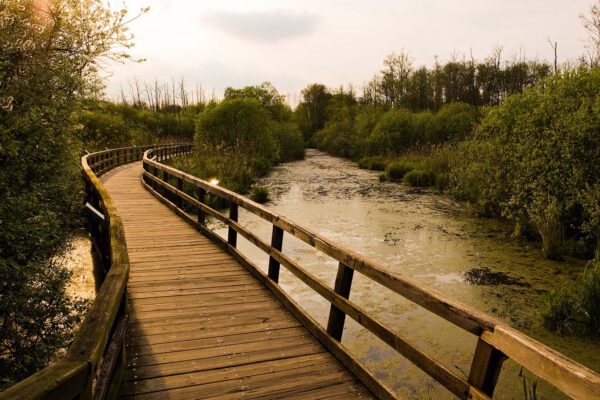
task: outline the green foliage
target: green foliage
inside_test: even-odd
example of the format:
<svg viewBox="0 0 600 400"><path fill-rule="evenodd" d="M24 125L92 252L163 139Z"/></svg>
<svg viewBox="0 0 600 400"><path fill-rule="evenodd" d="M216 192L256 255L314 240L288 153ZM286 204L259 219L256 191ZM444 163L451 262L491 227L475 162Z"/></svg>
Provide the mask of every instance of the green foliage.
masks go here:
<svg viewBox="0 0 600 400"><path fill-rule="evenodd" d="M404 176L403 182L411 186L418 187L424 187L433 186L435 183L435 174L431 170L423 169L415 169L406 173Z"/></svg>
<svg viewBox="0 0 600 400"><path fill-rule="evenodd" d="M362 157L358 162L359 168L363 169L367 169L377 171L385 171L387 163L386 160L380 157Z"/></svg>
<svg viewBox="0 0 600 400"><path fill-rule="evenodd" d="M570 335L574 330L574 326L573 326L576 313L576 306L572 297L565 289L561 288L562 289L552 289L544 295L544 300L546 304L546 309L544 317L544 323L549 330L558 332L561 335Z"/></svg>
<svg viewBox="0 0 600 400"><path fill-rule="evenodd" d="M395 161L389 163L385 169L388 179L393 182L401 182L407 173L415 169L416 167L415 163L404 161Z"/></svg>
<svg viewBox="0 0 600 400"><path fill-rule="evenodd" d="M331 95L326 87L321 84L312 84L302 90L302 102L299 104L294 113L298 124L303 134L306 143L311 143L313 135L318 131L324 127L327 117L327 111Z"/></svg>
<svg viewBox="0 0 600 400"><path fill-rule="evenodd" d="M522 94L509 97L502 106L487 112L473 139L461 145L454 163L453 178L456 184L454 191L458 196L478 204L486 214L501 216L521 225L534 224L544 240L550 239L553 243L547 243L548 254L555 258L560 255L554 250L560 242L560 226L564 227L567 241L583 233L588 243L588 248L593 249L598 239L598 198L597 191L600 174L600 89L600 69L580 69L559 75L529 89ZM552 224L545 226L550 217ZM552 216L548 215L548 209L552 209Z"/></svg>
<svg viewBox="0 0 600 400"><path fill-rule="evenodd" d="M586 267L578 282L577 289L579 296L581 309L584 315L592 334L600 337L600 259L597 258Z"/></svg>
<svg viewBox="0 0 600 400"><path fill-rule="evenodd" d="M57 257L68 248L71 235L81 227L80 219L82 183L78 164L82 145L76 140L78 125L71 119L81 101L98 90L97 61L101 56L119 60L127 57L125 53L112 51L113 46L127 49L132 45L126 32L125 11L111 12L100 0L60 0L45 2L7 0L0 3L0 92L0 266L0 377L0 388L25 377L46 365L59 349L68 345L84 304L67 296L70 273Z"/></svg>
<svg viewBox="0 0 600 400"><path fill-rule="evenodd" d="M547 293L544 298L546 305L546 312L544 316L544 320L546 325L550 330L555 331L562 335L568 335L576 333L584 333L596 336L600 336L600 258L596 257L594 260L590 261L581 275L576 281L574 290L568 292L566 289L552 290Z"/></svg>
<svg viewBox="0 0 600 400"><path fill-rule="evenodd" d="M389 111L384 114L367 139L367 147L370 154L378 154L385 155L398 154L418 145L418 138L414 128L413 115L409 110L403 109Z"/></svg>
<svg viewBox="0 0 600 400"><path fill-rule="evenodd" d="M269 201L270 200L270 196L268 188L264 187L254 187L251 192L252 194L252 199L257 202L260 203L265 203Z"/></svg>
<svg viewBox="0 0 600 400"><path fill-rule="evenodd" d="M282 103L283 99L270 84L265 83L258 87L248 87L241 89L227 88L226 97L221 103L210 103L197 118L195 140L197 147L197 160L190 166L191 172L201 177L217 176L224 186L241 193L247 192L256 176L267 173L274 164L283 161L288 161L304 157L304 144L301 133L293 121L293 115L288 106Z"/></svg>

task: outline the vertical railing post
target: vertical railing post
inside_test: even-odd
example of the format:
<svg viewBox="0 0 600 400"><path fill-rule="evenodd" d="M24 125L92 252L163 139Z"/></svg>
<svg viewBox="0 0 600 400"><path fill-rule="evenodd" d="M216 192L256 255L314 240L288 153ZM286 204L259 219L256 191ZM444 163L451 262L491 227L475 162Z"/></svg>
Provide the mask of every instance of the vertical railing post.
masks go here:
<svg viewBox="0 0 600 400"><path fill-rule="evenodd" d="M347 299L349 298L352 282L354 271L353 269L340 262L334 285L334 291L341 296ZM327 330L328 334L338 341L341 341L345 320L346 314L333 304L331 304L330 312L328 321Z"/></svg>
<svg viewBox="0 0 600 400"><path fill-rule="evenodd" d="M237 243L237 231L231 226L229 226L228 231L228 244L232 246L232 247L236 247ZM238 204L237 204L233 202L230 203L229 214L229 219L236 222L238 221Z"/></svg>
<svg viewBox="0 0 600 400"><path fill-rule="evenodd" d="M176 204L178 208L183 209L183 203L184 205L183 199L178 193L176 196ZM182 192L183 192L183 180L181 177L177 177L177 189Z"/></svg>
<svg viewBox="0 0 600 400"><path fill-rule="evenodd" d="M468 379L469 383L476 387L489 396L492 397L502 366L503 361L508 358L503 353L479 338L476 347Z"/></svg>
<svg viewBox="0 0 600 400"><path fill-rule="evenodd" d="M198 223L201 225L205 225L206 219L205 213L201 210L203 209L198 208L197 213L198 211ZM198 200L200 203L204 203L205 201L206 194L206 190L201 188L199 188L198 195Z"/></svg>
<svg viewBox="0 0 600 400"><path fill-rule="evenodd" d="M273 224L271 244L271 247L279 251L283 250L282 249L283 239L283 235L284 231L280 228L274 225ZM276 283L279 281L280 263L274 258L270 255L269 260L268 273L268 277Z"/></svg>

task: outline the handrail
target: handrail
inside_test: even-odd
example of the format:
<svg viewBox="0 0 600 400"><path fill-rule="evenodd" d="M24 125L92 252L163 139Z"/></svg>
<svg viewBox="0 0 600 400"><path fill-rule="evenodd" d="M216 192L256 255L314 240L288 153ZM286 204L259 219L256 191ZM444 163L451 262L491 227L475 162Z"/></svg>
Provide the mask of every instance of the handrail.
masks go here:
<svg viewBox="0 0 600 400"><path fill-rule="evenodd" d="M88 219L94 250L98 255L105 273L101 286L65 357L0 393L0 400L17 399L89 399L100 400L116 397L125 364L125 335L127 315L127 284L130 266L122 222L110 196L98 178L103 174L120 165L141 160L144 152L159 145L118 148L87 154L80 159L86 186L86 209L93 217Z"/></svg>
<svg viewBox="0 0 600 400"><path fill-rule="evenodd" d="M449 298L441 293L426 287L406 276L393 272L380 263L366 258L238 194L176 169L161 162L180 154L193 152L192 146L185 145L146 151L143 158L144 174L144 186L185 220L226 249L268 287L299 320L337 357L380 398L394 398L393 392L374 377L340 342L346 314L352 318L439 382L460 399L491 399L504 360L509 357L542 379L546 380L567 395L576 399L596 399L600 390L600 375L486 314ZM358 272L478 337L469 375L466 379L421 350L407 338L371 316L363 309L348 299L354 271ZM340 262L333 290L281 251L284 231ZM328 325L326 330L304 311L278 284L280 264L286 268L325 299L331 303ZM271 223L273 228L271 244L266 242L238 223L239 206ZM269 255L268 275L264 273L237 248L237 233ZM228 238L225 240L207 228L205 222L206 214L228 225ZM229 217L205 204L204 199L208 193L229 203ZM184 182L198 190L195 197L184 191ZM197 218L190 214L189 209L197 209Z"/></svg>

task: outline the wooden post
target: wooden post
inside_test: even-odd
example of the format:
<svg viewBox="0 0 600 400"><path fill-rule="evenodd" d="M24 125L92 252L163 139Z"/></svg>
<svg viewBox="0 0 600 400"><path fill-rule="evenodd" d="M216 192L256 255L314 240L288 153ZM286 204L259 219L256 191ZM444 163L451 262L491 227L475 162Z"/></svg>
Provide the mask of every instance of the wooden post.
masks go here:
<svg viewBox="0 0 600 400"><path fill-rule="evenodd" d="M271 245L275 250L282 251L283 235L284 231L280 228L274 225L273 225ZM280 263L272 257L270 257L269 260L268 275L270 279L277 283L279 282Z"/></svg>
<svg viewBox="0 0 600 400"><path fill-rule="evenodd" d="M334 286L334 291L341 296L347 299L349 298L352 282L354 270L340 262ZM330 312L328 322L327 331L330 336L339 341L341 341L345 320L346 314L335 306L334 304L331 304Z"/></svg>
<svg viewBox="0 0 600 400"><path fill-rule="evenodd" d="M198 212L198 223L202 225L205 225L205 220L206 218L204 213L199 207ZM198 194L198 200L202 203L204 203L206 194L205 190L200 188Z"/></svg>
<svg viewBox="0 0 600 400"><path fill-rule="evenodd" d="M477 344L470 371L469 376L469 383L476 387L489 396L492 397L501 369L503 361L508 358L503 353L479 338Z"/></svg>
<svg viewBox="0 0 600 400"><path fill-rule="evenodd" d="M184 203L182 197L178 195L176 195L177 202L176 203L178 207L178 208L183 209L183 205ZM177 189L181 191L183 191L183 180L181 177L177 177Z"/></svg>
<svg viewBox="0 0 600 400"><path fill-rule="evenodd" d="M237 243L237 232L233 227L229 226L228 231L228 244L232 246L232 247L236 247ZM231 202L230 204L229 215L229 219L236 222L238 221L238 204Z"/></svg>

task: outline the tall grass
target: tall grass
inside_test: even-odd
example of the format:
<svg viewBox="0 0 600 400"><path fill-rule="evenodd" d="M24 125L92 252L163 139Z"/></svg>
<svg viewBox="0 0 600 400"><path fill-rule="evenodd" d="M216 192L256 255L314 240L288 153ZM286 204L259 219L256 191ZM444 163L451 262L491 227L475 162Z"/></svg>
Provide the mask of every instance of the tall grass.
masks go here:
<svg viewBox="0 0 600 400"><path fill-rule="evenodd" d="M600 259L597 255L595 259L589 262L582 274L576 281L574 290L569 291L563 288L558 290L552 290L547 293L544 298L547 308L544 316L545 324L549 329L557 332L562 335L566 335L576 333L583 333L595 336L600 336Z"/></svg>

